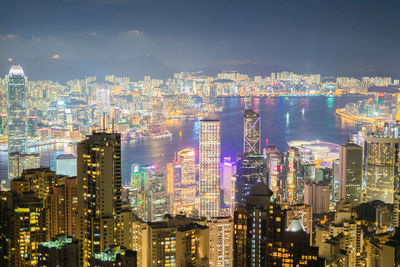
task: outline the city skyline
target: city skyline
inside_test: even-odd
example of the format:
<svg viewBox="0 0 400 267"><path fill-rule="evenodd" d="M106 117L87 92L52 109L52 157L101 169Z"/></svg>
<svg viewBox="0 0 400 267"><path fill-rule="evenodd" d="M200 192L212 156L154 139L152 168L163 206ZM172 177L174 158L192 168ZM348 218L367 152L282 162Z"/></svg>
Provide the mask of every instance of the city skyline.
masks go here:
<svg viewBox="0 0 400 267"><path fill-rule="evenodd" d="M400 5L395 1L322 1L158 0L16 0L3 4L0 13L0 266L155 267L247 267L254 266L379 267L400 266L400 83L399 51Z"/></svg>

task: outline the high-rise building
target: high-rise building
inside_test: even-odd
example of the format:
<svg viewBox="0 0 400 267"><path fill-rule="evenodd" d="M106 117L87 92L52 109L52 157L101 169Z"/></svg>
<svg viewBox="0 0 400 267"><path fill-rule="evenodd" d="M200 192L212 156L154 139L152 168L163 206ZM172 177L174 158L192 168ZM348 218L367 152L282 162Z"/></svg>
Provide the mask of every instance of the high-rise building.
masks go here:
<svg viewBox="0 0 400 267"><path fill-rule="evenodd" d="M144 190L145 172L146 174L145 168L141 168L139 164L132 164L131 171L131 180L129 188L129 198L133 212L140 218L143 218L144 214L144 200L145 196L144 194Z"/></svg>
<svg viewBox="0 0 400 267"><path fill-rule="evenodd" d="M261 126L261 122L260 117L257 113L250 109L246 109L245 111L244 118L244 130L243 151L244 153L255 154L260 154L261 152L260 142L261 136L260 132Z"/></svg>
<svg viewBox="0 0 400 267"><path fill-rule="evenodd" d="M115 221L121 210L122 205L121 200L121 151L120 134L100 132L93 132L93 134L86 137L77 147L77 166L78 188L78 209L77 236L83 243L83 252L84 265L88 264L91 255L103 251L107 246L114 245L115 231Z"/></svg>
<svg viewBox="0 0 400 267"><path fill-rule="evenodd" d="M188 216L192 216L197 215L199 206L198 201L196 195L198 187L196 181L196 175L195 152L193 149L186 148L178 152L177 155L176 164L179 164L181 173L180 174L180 207L179 212L187 215Z"/></svg>
<svg viewBox="0 0 400 267"><path fill-rule="evenodd" d="M289 204L293 204L299 201L300 201L300 197L301 193L299 192L300 190L301 184L298 182L298 178L300 166L300 160L299 149L294 147L290 147L292 148L288 148L286 156L287 179L286 181L287 195L287 201Z"/></svg>
<svg viewBox="0 0 400 267"><path fill-rule="evenodd" d="M264 155L252 155L241 153L237 154L237 170L235 186L235 206L241 206L245 205L246 196L248 195L251 189L256 183L261 181L267 184L267 172L264 161Z"/></svg>
<svg viewBox="0 0 400 267"><path fill-rule="evenodd" d="M214 217L218 217L220 213L220 150L221 144L220 121L218 120L205 119L200 121L199 142L199 153L200 175L200 187L199 191L200 199L200 215L209 218Z"/></svg>
<svg viewBox="0 0 400 267"><path fill-rule="evenodd" d="M379 200L389 204L392 204L394 200L394 195L396 188L396 183L398 183L399 175L398 160L399 162L399 145L400 139L396 137L372 135L365 136L364 155L364 173L366 180L366 200L367 202L375 200Z"/></svg>
<svg viewBox="0 0 400 267"><path fill-rule="evenodd" d="M46 208L45 207L42 199L37 198L33 192L23 192L16 196L13 205L13 209L11 212L10 219L9 232L10 244L11 266L36 266L38 263L38 244L47 240Z"/></svg>
<svg viewBox="0 0 400 267"><path fill-rule="evenodd" d="M27 139L27 90L25 84L25 76L22 67L18 65L19 66L12 66L9 73L8 78L7 110L8 124L8 153L26 153Z"/></svg>
<svg viewBox="0 0 400 267"><path fill-rule="evenodd" d="M58 185L53 187L50 196L50 225L49 229L51 237L62 234L70 236L76 236L77 212L78 201L77 190L77 177L64 177L59 183Z"/></svg>
<svg viewBox="0 0 400 267"><path fill-rule="evenodd" d="M142 266L209 266L209 230L204 221L200 221L196 219L186 217L181 215L178 215L174 217L168 216L161 222L146 223L142 228Z"/></svg>
<svg viewBox="0 0 400 267"><path fill-rule="evenodd" d="M245 206L237 206L234 215L234 266L269 266L270 261L266 258L272 253L272 247L268 245L281 239L284 228L284 213L278 205L271 200L272 194L271 190L262 182L257 182L252 188L249 195L246 196Z"/></svg>
<svg viewBox="0 0 400 267"><path fill-rule="evenodd" d="M340 162L339 169L339 199L343 199L348 201L355 205L359 204L362 200L362 184L363 180L362 171L363 166L362 159L362 147L355 144L349 143L340 147L340 151L339 158Z"/></svg>
<svg viewBox="0 0 400 267"><path fill-rule="evenodd" d="M317 248L310 247L309 242L310 238L304 230L304 228L298 219L293 219L288 228L285 231L285 215L282 209L274 200L272 191L264 183L259 182L252 188L250 193L246 198L246 206L241 206L236 208L234 218L234 266L321 266Z"/></svg>
<svg viewBox="0 0 400 267"><path fill-rule="evenodd" d="M77 175L77 166L76 157L71 154L61 154L57 156L56 161L56 173L59 175L63 175L70 176L72 177Z"/></svg>
<svg viewBox="0 0 400 267"><path fill-rule="evenodd" d="M82 258L82 245L79 239L64 235L59 235L54 237L50 240L46 242L39 243L38 252L38 266L58 267L64 267L75 266L79 267L83 265Z"/></svg>
<svg viewBox="0 0 400 267"><path fill-rule="evenodd" d="M232 215L234 210L235 202L235 187L236 177L235 179L236 173L236 168L237 166L235 161L232 161L230 157L225 157L222 163L221 164L221 179L220 183L221 187L221 193L223 193L223 201L228 211L228 215Z"/></svg>
<svg viewBox="0 0 400 267"><path fill-rule="evenodd" d="M8 151L9 155L13 153L27 153L27 89L25 85L25 76L22 67L18 65L19 66L12 66L9 73L8 78L7 108L7 112L8 142ZM14 170L13 166L10 166L8 170L10 179L13 177L12 173Z"/></svg>
<svg viewBox="0 0 400 267"><path fill-rule="evenodd" d="M8 161L9 171L8 175L10 180L16 179L20 177L23 171L29 169L35 169L40 167L40 155L36 153L35 154L17 153L9 153L8 156Z"/></svg>
<svg viewBox="0 0 400 267"><path fill-rule="evenodd" d="M326 213L328 213L330 209L330 197L329 184L324 182L321 182L317 183L313 182L311 183L306 183L304 187L304 203L310 206L312 206L314 215L315 214Z"/></svg>
<svg viewBox="0 0 400 267"><path fill-rule="evenodd" d="M210 242L209 240L210 248L210 255L209 266L216 266L220 267L224 266L228 267L233 266L233 221L231 217L216 217L207 222L210 232Z"/></svg>
<svg viewBox="0 0 400 267"><path fill-rule="evenodd" d="M162 220L165 214L170 213L169 209L170 205L167 189L167 180L164 172L159 170L154 166L149 166L145 172L144 187L144 213L142 219L149 222L160 221Z"/></svg>

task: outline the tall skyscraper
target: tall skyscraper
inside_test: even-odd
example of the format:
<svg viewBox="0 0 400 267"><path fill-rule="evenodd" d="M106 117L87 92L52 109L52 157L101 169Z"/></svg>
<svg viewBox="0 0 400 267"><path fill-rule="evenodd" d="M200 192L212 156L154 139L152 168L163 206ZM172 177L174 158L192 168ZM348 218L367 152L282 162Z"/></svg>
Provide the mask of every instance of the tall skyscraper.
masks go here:
<svg viewBox="0 0 400 267"><path fill-rule="evenodd" d="M25 84L25 76L22 67L18 65L19 66L12 66L9 73L8 78L7 110L7 114L8 140L8 151L9 155L12 153L26 153L27 143L27 90ZM9 168L9 173L14 169Z"/></svg>
<svg viewBox="0 0 400 267"><path fill-rule="evenodd" d="M228 212L228 215L232 215L234 210L235 202L235 198L236 166L236 162L232 161L230 157L225 157L223 162L221 164L222 173L221 178L221 193L223 193L223 199L224 203L227 208Z"/></svg>
<svg viewBox="0 0 400 267"><path fill-rule="evenodd" d="M340 147L339 164L339 199L343 199L348 201L355 205L359 204L362 200L362 184L363 180L362 171L363 166L362 159L362 147L355 144L349 143Z"/></svg>
<svg viewBox="0 0 400 267"><path fill-rule="evenodd" d="M121 151L120 134L100 132L95 132L77 145L77 153L78 200L78 230L77 237L83 241L83 252L84 264L87 265L91 255L103 251L107 246L114 245L115 232L116 228L114 223L121 210Z"/></svg>
<svg viewBox="0 0 400 267"><path fill-rule="evenodd" d="M246 196L248 195L251 189L256 183L261 181L267 184L267 171L265 166L264 159L263 155L252 155L241 153L237 154L237 171L235 185L235 206L241 206L245 205Z"/></svg>
<svg viewBox="0 0 400 267"><path fill-rule="evenodd" d="M399 145L400 139L395 137L372 135L373 134L365 136L364 155L364 164L366 183L366 201L380 200L391 205L394 200L394 195L399 177Z"/></svg>
<svg viewBox="0 0 400 267"><path fill-rule="evenodd" d="M199 142L199 152L200 174L200 188L199 192L200 196L200 215L209 218L219 216L220 212L220 148L221 144L220 135L220 120L215 120L206 119L200 121Z"/></svg>
<svg viewBox="0 0 400 267"><path fill-rule="evenodd" d="M187 148L182 150L177 153L177 161L176 163L180 165L180 169L181 173L180 176L181 180L180 183L180 200L181 206L179 210L188 216L197 214L199 205L198 204L198 200L196 196L197 189L198 187L196 181L196 179L195 150Z"/></svg>
<svg viewBox="0 0 400 267"><path fill-rule="evenodd" d="M244 132L243 147L243 151L244 153L253 154L260 154L261 152L260 141L261 136L260 132L261 122L260 117L257 113L250 109L246 109L245 111L244 118Z"/></svg>

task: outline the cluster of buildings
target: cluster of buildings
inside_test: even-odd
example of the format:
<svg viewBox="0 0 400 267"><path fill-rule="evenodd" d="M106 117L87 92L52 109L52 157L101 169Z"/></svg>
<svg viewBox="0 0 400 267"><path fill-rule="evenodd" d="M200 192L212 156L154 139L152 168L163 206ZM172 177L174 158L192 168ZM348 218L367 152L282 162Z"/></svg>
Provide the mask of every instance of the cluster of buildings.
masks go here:
<svg viewBox="0 0 400 267"><path fill-rule="evenodd" d="M323 142L291 142L285 152L279 151L275 145L267 143L263 148L261 140L261 117L252 109L247 100L243 118L243 150L234 158L221 158L221 122L213 118L203 118L199 123L199 147L177 151L173 160L165 166L132 164L130 186L122 186L121 167L122 161L121 144L124 139L124 128L110 127L109 118L117 118L113 104L106 101L114 94L123 102L131 104L134 94L129 94L130 79L107 76L106 81L113 84L111 91L96 88L96 98L102 110L108 110L116 116L99 115L99 131L92 131L77 142L77 156L58 155L56 171L41 167L38 155L28 153L28 103L26 79L21 67L13 66L8 77L8 116L9 186L4 186L0 192L0 265L5 266L345 266L399 266L400 240L398 230L400 222L399 158L400 124L386 123L371 125L352 135L348 143L340 146ZM292 82L321 83L319 75L304 76L283 72L267 78L256 77L255 82L281 81ZM68 90L78 95L88 89L87 85L96 81L96 77L87 77L85 81L70 81ZM152 101L135 103L153 111L161 107L154 100L161 96L143 94L135 96ZM238 81L245 82L249 77L236 73L222 73L217 78L224 82ZM135 85L148 88L161 87L164 81L147 78ZM180 73L167 83L177 86L190 86L178 81L187 79L188 74ZM173 103L167 107L179 106L192 100L166 97L162 101ZM157 118L152 115L146 118L151 122ZM208 96L210 105L216 99ZM72 132L76 128L72 119Z"/></svg>

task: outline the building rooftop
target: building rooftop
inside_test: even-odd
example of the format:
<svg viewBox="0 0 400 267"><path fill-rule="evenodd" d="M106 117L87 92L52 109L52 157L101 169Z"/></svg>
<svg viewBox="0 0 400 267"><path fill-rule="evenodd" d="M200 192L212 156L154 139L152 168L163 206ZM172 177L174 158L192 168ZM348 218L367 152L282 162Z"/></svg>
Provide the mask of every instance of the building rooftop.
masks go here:
<svg viewBox="0 0 400 267"><path fill-rule="evenodd" d="M287 231L294 232L305 231L305 230L301 222L296 218L294 218L290 224L287 230Z"/></svg>
<svg viewBox="0 0 400 267"><path fill-rule="evenodd" d="M272 191L271 191L265 183L261 182L257 182L252 188L250 192L250 195L257 196L267 196L269 197L273 195Z"/></svg>
<svg viewBox="0 0 400 267"><path fill-rule="evenodd" d="M24 76L24 72L21 66L19 65L13 65L10 70L9 72L9 76Z"/></svg>
<svg viewBox="0 0 400 267"><path fill-rule="evenodd" d="M62 154L58 155L56 159L58 160L61 159L76 159L76 157L71 154Z"/></svg>

